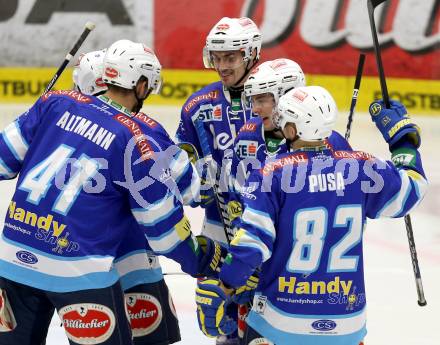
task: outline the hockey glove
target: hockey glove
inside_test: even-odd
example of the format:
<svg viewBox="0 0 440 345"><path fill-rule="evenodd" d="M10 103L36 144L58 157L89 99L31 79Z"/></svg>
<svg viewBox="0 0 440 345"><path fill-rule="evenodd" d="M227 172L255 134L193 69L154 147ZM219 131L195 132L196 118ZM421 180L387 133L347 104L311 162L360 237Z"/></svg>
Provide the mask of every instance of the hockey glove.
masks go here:
<svg viewBox="0 0 440 345"><path fill-rule="evenodd" d="M232 333L237 329L237 325L236 321L226 315L226 307L231 301L231 300L220 287L220 281L216 279L207 279L198 281L198 285L196 292L197 316L200 330L208 337L215 337L220 335L224 335Z"/></svg>
<svg viewBox="0 0 440 345"><path fill-rule="evenodd" d="M418 126L414 124L407 114L406 108L399 102L395 101L390 101L391 108L387 109L383 101L379 100L372 103L369 108L369 111L373 121L391 148L401 139L404 137L407 141L412 143L417 149L420 145L421 140Z"/></svg>
<svg viewBox="0 0 440 345"><path fill-rule="evenodd" d="M228 253L226 248L223 247L220 243L202 235L196 237L198 243L202 250L202 257L199 263L199 274L206 277L217 277L224 259Z"/></svg>
<svg viewBox="0 0 440 345"><path fill-rule="evenodd" d="M232 299L235 303L240 304L245 304L250 302L253 300L254 294L259 282L259 275L256 271L252 276L249 277L246 283L246 285L244 285L236 289L234 295L232 295Z"/></svg>

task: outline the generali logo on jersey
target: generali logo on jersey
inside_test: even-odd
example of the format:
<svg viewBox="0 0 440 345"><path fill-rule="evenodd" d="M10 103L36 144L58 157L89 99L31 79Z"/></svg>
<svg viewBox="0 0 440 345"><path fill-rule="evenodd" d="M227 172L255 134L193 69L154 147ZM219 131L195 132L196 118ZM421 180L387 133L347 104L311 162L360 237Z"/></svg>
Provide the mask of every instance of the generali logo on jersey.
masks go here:
<svg viewBox="0 0 440 345"><path fill-rule="evenodd" d="M89 103L92 101L91 98L84 95L83 94L73 90L57 90L55 91L51 91L47 93L42 96L42 100L45 101L53 95L63 95L71 98L81 103Z"/></svg>
<svg viewBox="0 0 440 345"><path fill-rule="evenodd" d="M103 305L97 304L83 303L85 304L75 304L66 306L59 310L58 314L64 326L68 338L74 342L82 345L97 344L101 343L109 339L113 332L115 327L115 316L111 309Z"/></svg>
<svg viewBox="0 0 440 345"><path fill-rule="evenodd" d="M130 322L131 327L134 337L141 337L150 334L156 330L162 321L163 315L160 303L154 296L144 293L130 293L125 295L125 299Z"/></svg>

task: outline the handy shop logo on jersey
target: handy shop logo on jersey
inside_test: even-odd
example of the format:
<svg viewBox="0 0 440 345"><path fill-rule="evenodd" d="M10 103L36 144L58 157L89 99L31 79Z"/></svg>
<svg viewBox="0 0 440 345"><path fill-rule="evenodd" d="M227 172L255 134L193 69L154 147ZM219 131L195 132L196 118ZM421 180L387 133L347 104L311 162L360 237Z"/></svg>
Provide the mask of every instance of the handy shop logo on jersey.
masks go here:
<svg viewBox="0 0 440 345"><path fill-rule="evenodd" d="M8 215L12 222L15 221L32 227L37 230L34 235L37 240L43 241L48 244L54 246L53 251L59 254L63 254L64 251L69 252L78 251L80 247L78 243L67 239L69 232L65 232L67 226L58 222L59 221L54 220L54 216L51 214L44 216L39 215L22 208L17 207L16 202L12 201L9 206ZM21 259L17 256L20 261L25 262L25 255L21 255Z"/></svg>

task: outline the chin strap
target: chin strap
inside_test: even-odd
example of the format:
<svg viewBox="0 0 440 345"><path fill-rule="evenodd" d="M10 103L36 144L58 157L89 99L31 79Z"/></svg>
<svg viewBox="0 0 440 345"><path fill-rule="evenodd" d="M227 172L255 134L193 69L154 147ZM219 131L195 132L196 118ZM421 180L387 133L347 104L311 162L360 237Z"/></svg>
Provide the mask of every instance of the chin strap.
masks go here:
<svg viewBox="0 0 440 345"><path fill-rule="evenodd" d="M151 87L148 91L146 95L143 99L138 96L138 93L136 87L134 90L135 97L137 101L137 104L132 108L132 112L136 113L135 114L139 113L139 112L142 108L143 107L143 103L145 100L150 94L152 90Z"/></svg>
<svg viewBox="0 0 440 345"><path fill-rule="evenodd" d="M240 87L234 86L239 84L240 84L249 73L252 69L257 63L258 61L257 59L253 59L252 62L253 62L251 66L249 68L250 61L247 62L247 67L246 65L245 71L243 75L232 88L231 86L229 89L238 88Z"/></svg>

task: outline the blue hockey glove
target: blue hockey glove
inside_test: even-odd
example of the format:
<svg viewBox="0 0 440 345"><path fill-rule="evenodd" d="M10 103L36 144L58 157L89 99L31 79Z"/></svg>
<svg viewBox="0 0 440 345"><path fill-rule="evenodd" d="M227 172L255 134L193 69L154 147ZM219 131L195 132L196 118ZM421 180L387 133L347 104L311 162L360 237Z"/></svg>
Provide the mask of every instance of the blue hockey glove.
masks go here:
<svg viewBox="0 0 440 345"><path fill-rule="evenodd" d="M237 323L231 318L226 315L226 307L231 301L231 300L220 287L220 281L216 279L207 279L198 281L198 285L196 292L197 316L200 330L208 337L215 337L220 335L224 335L232 333L237 329Z"/></svg>
<svg viewBox="0 0 440 345"><path fill-rule="evenodd" d="M407 114L406 108L399 102L395 101L390 101L391 108L387 109L383 101L379 100L372 103L369 108L369 111L373 121L382 134L386 142L389 144L390 148L405 136L405 140L410 141L417 149L420 145L421 140L418 126L414 124Z"/></svg>
<svg viewBox="0 0 440 345"><path fill-rule="evenodd" d="M234 294L232 295L232 299L235 303L240 304L244 304L248 303L252 301L257 287L259 282L259 275L256 271L252 276L250 276L246 282L246 285L244 285L236 289Z"/></svg>
<svg viewBox="0 0 440 345"><path fill-rule="evenodd" d="M199 274L203 276L210 277L217 277L224 259L228 253L227 249L218 242L208 238L202 235L196 237L198 243L202 250L203 255L199 264Z"/></svg>

